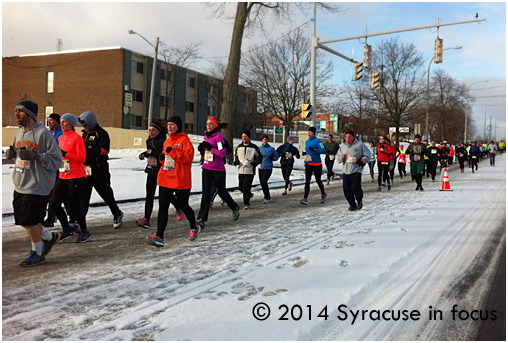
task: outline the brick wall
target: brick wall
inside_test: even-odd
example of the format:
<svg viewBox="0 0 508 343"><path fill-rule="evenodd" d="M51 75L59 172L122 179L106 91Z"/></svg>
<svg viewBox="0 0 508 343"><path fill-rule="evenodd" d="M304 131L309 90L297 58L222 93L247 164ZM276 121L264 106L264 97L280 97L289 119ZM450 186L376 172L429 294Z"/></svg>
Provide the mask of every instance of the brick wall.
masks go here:
<svg viewBox="0 0 508 343"><path fill-rule="evenodd" d="M14 116L14 106L22 100L31 100L39 104L39 110L38 121L45 122L45 106L53 106L53 111L60 114L70 112L77 116L85 111L91 111L95 113L102 127L122 127L123 93L123 66L124 54L123 49L112 49L84 52L49 54L50 55L2 58L2 98L2 126L17 125ZM47 93L47 72L54 72L54 93ZM20 93L26 93L26 99L20 99Z"/></svg>

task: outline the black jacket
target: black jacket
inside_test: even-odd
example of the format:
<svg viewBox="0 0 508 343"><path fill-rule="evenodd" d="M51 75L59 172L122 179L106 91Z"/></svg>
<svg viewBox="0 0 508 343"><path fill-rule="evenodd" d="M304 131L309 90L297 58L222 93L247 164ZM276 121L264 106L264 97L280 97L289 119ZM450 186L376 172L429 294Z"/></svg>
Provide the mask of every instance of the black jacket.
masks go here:
<svg viewBox="0 0 508 343"><path fill-rule="evenodd" d="M110 149L110 140L109 135L106 130L101 127L97 125L94 131L90 131L82 130L82 136L85 142L86 156L85 165L88 165L92 167L92 176L94 169L108 169L108 156Z"/></svg>
<svg viewBox="0 0 508 343"><path fill-rule="evenodd" d="M294 157L300 159L299 150L291 144L287 143L282 145L277 148L276 152L280 157L280 162L281 166L292 164L295 162Z"/></svg>
<svg viewBox="0 0 508 343"><path fill-rule="evenodd" d="M145 169L145 173L152 174L158 174L159 171L162 164L159 159L159 155L163 152L163 146L166 139L166 134L164 131L160 131L158 135L154 138L149 137L146 141L147 151L142 154L147 158L155 158L156 166L147 165Z"/></svg>
<svg viewBox="0 0 508 343"><path fill-rule="evenodd" d="M427 155L430 161L438 161L442 155L442 153L441 149L437 146L434 147L430 146L428 148L427 146L427 151L426 155Z"/></svg>

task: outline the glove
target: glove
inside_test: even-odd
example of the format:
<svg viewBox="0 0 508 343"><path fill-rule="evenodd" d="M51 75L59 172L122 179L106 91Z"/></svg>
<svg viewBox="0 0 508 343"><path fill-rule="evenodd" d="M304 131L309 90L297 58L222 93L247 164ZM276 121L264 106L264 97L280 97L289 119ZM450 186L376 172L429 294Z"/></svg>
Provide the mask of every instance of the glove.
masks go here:
<svg viewBox="0 0 508 343"><path fill-rule="evenodd" d="M309 150L313 152L314 152L317 150L313 147L309 147Z"/></svg>
<svg viewBox="0 0 508 343"><path fill-rule="evenodd" d="M357 161L358 166L361 167L365 166L366 164L364 160L363 159L359 159L361 160Z"/></svg>
<svg viewBox="0 0 508 343"><path fill-rule="evenodd" d="M16 151L14 147L12 146L11 146L5 151L5 155L6 159L12 159L16 158Z"/></svg>
<svg viewBox="0 0 508 343"><path fill-rule="evenodd" d="M204 149L201 143L200 143L197 148L201 155L205 154L204 153Z"/></svg>
<svg viewBox="0 0 508 343"><path fill-rule="evenodd" d="M148 152L146 151L144 152L139 155L139 159L142 160L145 158L148 158L149 156Z"/></svg>
<svg viewBox="0 0 508 343"><path fill-rule="evenodd" d="M164 162L165 158L165 154L163 153L162 152L159 156L159 160L162 162Z"/></svg>
<svg viewBox="0 0 508 343"><path fill-rule="evenodd" d="M302 156L305 156L306 155L306 151L303 151L302 154Z"/></svg>
<svg viewBox="0 0 508 343"><path fill-rule="evenodd" d="M211 150L213 148L211 144L209 142L205 141L204 141L200 144L202 144L202 147L208 150Z"/></svg>
<svg viewBox="0 0 508 343"><path fill-rule="evenodd" d="M24 148L18 149L17 153L19 158L23 160L28 160L30 161L39 160L40 156L38 153L34 153L34 152L23 147Z"/></svg>
<svg viewBox="0 0 508 343"><path fill-rule="evenodd" d="M170 153L171 152L173 148L168 146L166 149L166 153Z"/></svg>
<svg viewBox="0 0 508 343"><path fill-rule="evenodd" d="M67 152L61 149L62 156L65 157Z"/></svg>

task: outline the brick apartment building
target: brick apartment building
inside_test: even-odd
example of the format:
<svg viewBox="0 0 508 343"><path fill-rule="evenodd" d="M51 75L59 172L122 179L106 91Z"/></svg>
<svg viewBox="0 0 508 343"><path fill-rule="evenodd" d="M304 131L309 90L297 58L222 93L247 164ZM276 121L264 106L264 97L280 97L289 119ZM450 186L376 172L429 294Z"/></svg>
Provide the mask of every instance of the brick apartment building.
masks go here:
<svg viewBox="0 0 508 343"><path fill-rule="evenodd" d="M131 129L146 129L149 105L153 58L119 47L38 54L2 58L2 97L2 126L17 125L14 116L14 106L22 100L32 100L39 104L39 121L46 123L47 117L53 112L61 114L69 112L78 115L85 111L93 111L97 116L101 126ZM220 108L222 100L222 81L192 70L168 64L158 60L157 64L154 103L152 117L166 119L174 115L180 116L185 124L184 130L189 133L202 133L206 128L206 118L211 115L220 118ZM240 86L237 112L238 116L237 128L241 130L248 121L248 117L256 112L257 105L256 92Z"/></svg>

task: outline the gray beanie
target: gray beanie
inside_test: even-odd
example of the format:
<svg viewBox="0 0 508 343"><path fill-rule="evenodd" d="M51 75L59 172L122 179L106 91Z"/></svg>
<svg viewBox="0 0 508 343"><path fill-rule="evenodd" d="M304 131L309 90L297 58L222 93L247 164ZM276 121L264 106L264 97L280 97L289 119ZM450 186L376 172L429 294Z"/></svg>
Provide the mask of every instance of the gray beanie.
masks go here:
<svg viewBox="0 0 508 343"><path fill-rule="evenodd" d="M38 106L38 104L34 102L29 100L25 100L16 105L15 110L19 109L25 112L26 113L35 120L37 120Z"/></svg>
<svg viewBox="0 0 508 343"><path fill-rule="evenodd" d="M78 120L74 114L68 113L66 113L61 116L61 121L62 119L68 122L74 127L77 125Z"/></svg>

